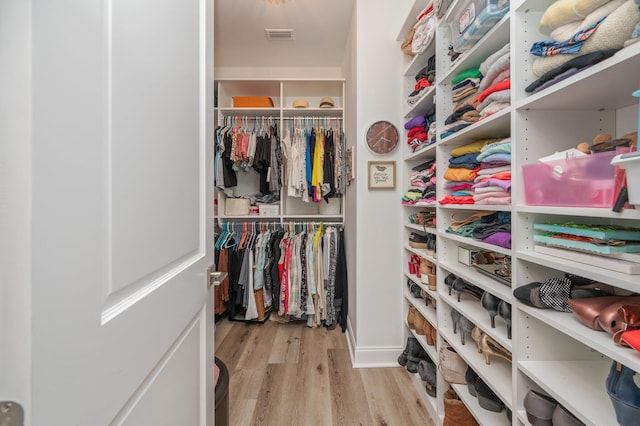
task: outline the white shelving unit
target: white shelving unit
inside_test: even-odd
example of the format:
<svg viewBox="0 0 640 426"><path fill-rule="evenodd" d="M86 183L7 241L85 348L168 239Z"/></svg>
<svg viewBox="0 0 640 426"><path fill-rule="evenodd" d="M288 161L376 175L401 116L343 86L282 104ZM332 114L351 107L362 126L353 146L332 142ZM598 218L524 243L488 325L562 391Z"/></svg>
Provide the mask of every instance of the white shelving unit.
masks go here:
<svg viewBox="0 0 640 426"><path fill-rule="evenodd" d="M290 120L296 119L309 120L309 125L344 128L345 83L344 79L320 79L314 80L292 79L266 80L218 80L217 85L218 105L217 110L217 121L221 126L226 118L233 117L263 118L277 126L279 138L283 138L284 128L289 126ZM331 206L327 206L325 202L304 202L299 198L288 196L286 188L282 187L277 214L261 215L254 214L242 215L225 215L225 205L227 197L223 191L216 189L216 198L218 205L218 221L245 221L252 222L263 221L280 222L321 220L326 221L342 222L344 218L345 204L345 197L330 199ZM235 197L259 193L259 176L254 170L237 171L238 185L229 189ZM273 101L274 107L258 108L234 107L233 98L239 96L269 96ZM333 98L335 107L322 109L319 105L323 97ZM293 108L293 102L299 99L305 99L310 105L306 108Z"/></svg>
<svg viewBox="0 0 640 426"><path fill-rule="evenodd" d="M573 147L583 141L591 141L596 134L609 133L615 138L638 129L638 101L631 94L638 86L637 71L640 67L640 42L618 51L614 56L537 93L527 94L523 89L537 79L532 70L533 57L528 52L534 42L549 38L538 31L539 20L552 2L548 0L519 0L511 2L510 10L479 42L452 63L447 53L450 42L448 14L439 20L433 49L413 58L407 57L402 78L403 92L407 96L414 88L409 84L430 55L436 54L436 82L419 103L411 107L402 106L405 122L435 105L438 135L453 107L451 96L451 79L462 71L479 66L487 57L509 43L511 55L511 106L496 113L415 153L407 147L403 159L405 180L412 167L430 159L436 159L438 200L444 196L444 175L451 150L479 139L490 137L510 137L512 142L512 206L434 205L437 216L437 230L407 223L402 226L406 243L411 232L437 233L437 258L427 258L437 264L437 311L425 311L424 301L410 296L405 289L406 313L409 304L417 306L438 330L438 348L445 339L489 386L512 412L511 423L505 415L483 410L462 384L452 386L481 425L529 425L523 405L524 397L530 388L547 393L583 422L591 426L616 425L615 414L605 388L605 379L613 359L640 373L640 353L614 344L607 333L591 330L580 323L573 314L528 307L513 297L512 290L519 286L570 273L611 285L620 293L640 292L640 276L611 271L596 263L588 264L535 251L533 224L546 221L612 224L640 227L640 210L627 209L619 213L606 208L528 206L525 201L522 165L534 163L541 157ZM511 212L512 249L501 248L446 232L453 213L476 211ZM459 303L455 294L449 295L444 279L450 272L512 305L512 339L507 339L506 323L496 316L496 328L490 328L489 314L473 297L464 294ZM512 288L457 261L457 247L464 245L512 256ZM450 316L454 308L512 353L512 364L499 359L487 366L470 336L462 346L459 333L454 335ZM402 41L418 14L427 4L427 0L415 0L398 38ZM435 421L439 425L444 420L443 395L448 385L439 374ZM406 260L415 254L425 257L425 253L406 245L402 247ZM419 283L420 279L406 272L406 265L402 277L404 288L407 278ZM401 206L406 217L420 209L413 206ZM433 409L433 397L424 402ZM463 1L455 0L449 12Z"/></svg>

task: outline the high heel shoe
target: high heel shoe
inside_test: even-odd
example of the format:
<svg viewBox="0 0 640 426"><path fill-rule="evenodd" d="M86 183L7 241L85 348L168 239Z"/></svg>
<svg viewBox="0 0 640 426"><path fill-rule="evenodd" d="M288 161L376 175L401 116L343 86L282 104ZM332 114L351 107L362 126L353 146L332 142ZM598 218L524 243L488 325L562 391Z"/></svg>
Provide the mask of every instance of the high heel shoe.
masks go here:
<svg viewBox="0 0 640 426"><path fill-rule="evenodd" d="M471 335L475 325L469 320L464 316L454 309L451 309L451 316L453 324L453 331L456 335L458 330L460 331L461 343L463 345L465 345L465 338L467 334Z"/></svg>
<svg viewBox="0 0 640 426"><path fill-rule="evenodd" d="M498 315L502 317L505 322L507 326L507 338L511 340L511 305L505 301L501 300L498 305L497 309Z"/></svg>
<svg viewBox="0 0 640 426"><path fill-rule="evenodd" d="M451 273L446 276L444 281L446 286L448 287L449 291L448 290L448 295L451 295L452 291L453 284L454 282L457 278L453 273Z"/></svg>
<svg viewBox="0 0 640 426"><path fill-rule="evenodd" d="M472 339L475 341L478 347L478 353L482 353L481 344L481 339L484 334L484 333L479 327L475 326L472 331L471 334Z"/></svg>
<svg viewBox="0 0 640 426"><path fill-rule="evenodd" d="M501 301L502 300L495 296L490 293L485 291L481 298L481 304L484 309L488 311L490 318L491 328L495 328L495 317L498 312L498 306Z"/></svg>
<svg viewBox="0 0 640 426"><path fill-rule="evenodd" d="M485 361L487 365L490 365L490 356L492 355L504 359L509 362L512 362L512 358L511 353L504 348L492 338L489 335L485 334L480 338L480 346L485 357Z"/></svg>

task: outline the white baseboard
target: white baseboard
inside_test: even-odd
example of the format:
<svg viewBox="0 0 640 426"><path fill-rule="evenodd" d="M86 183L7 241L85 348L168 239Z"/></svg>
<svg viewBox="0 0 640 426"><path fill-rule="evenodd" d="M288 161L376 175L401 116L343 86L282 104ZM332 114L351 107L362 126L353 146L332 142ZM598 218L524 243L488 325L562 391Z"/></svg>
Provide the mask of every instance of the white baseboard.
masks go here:
<svg viewBox="0 0 640 426"><path fill-rule="evenodd" d="M348 317L347 322L347 342L353 368L369 368L392 367L399 367L397 360L399 355L403 352L403 347L390 346L372 347L357 347L350 322Z"/></svg>

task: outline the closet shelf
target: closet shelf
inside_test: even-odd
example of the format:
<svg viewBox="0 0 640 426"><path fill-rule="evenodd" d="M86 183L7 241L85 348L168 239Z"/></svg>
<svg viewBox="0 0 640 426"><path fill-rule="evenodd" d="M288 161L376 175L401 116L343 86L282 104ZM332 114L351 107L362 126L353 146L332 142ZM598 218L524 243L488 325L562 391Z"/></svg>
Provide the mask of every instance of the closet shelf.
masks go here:
<svg viewBox="0 0 640 426"><path fill-rule="evenodd" d="M428 255L426 250L425 249L413 248L407 245L406 244L405 249L412 253L417 255L430 261L435 264L438 261L432 256Z"/></svg>
<svg viewBox="0 0 640 426"><path fill-rule="evenodd" d="M605 384L611 362L610 360L594 361L584 361L562 360L560 361L522 361L518 362L518 368L538 384L544 391L569 410L582 421L588 425L615 425L615 414L606 390Z"/></svg>
<svg viewBox="0 0 640 426"><path fill-rule="evenodd" d="M436 80L438 85L450 86L454 76L461 72L472 68L476 68L492 54L504 46L509 41L510 21L510 15L508 12L496 25L483 36L481 40L474 45L471 49L461 54L455 62L451 63L450 68L442 71L438 70ZM448 33L447 22L443 20L439 22L438 31Z"/></svg>
<svg viewBox="0 0 640 426"><path fill-rule="evenodd" d="M280 109L276 107L266 108L232 107L226 108L222 107L218 109L219 113L225 116L255 116L262 117L264 116L272 118L278 118L280 115Z"/></svg>
<svg viewBox="0 0 640 426"><path fill-rule="evenodd" d="M436 234L437 236L437 232L436 228L430 227L425 227L422 225L415 224L409 223L405 223L405 227L413 230L425 233Z"/></svg>
<svg viewBox="0 0 640 426"><path fill-rule="evenodd" d="M459 277L477 286L510 303L513 303L512 288L479 272L475 267L465 265L461 263L454 263L447 261L440 261L439 264L450 272Z"/></svg>
<svg viewBox="0 0 640 426"><path fill-rule="evenodd" d="M428 395L426 391L424 382L420 378L419 374L415 373L416 374L411 374L411 379L413 384L417 390L418 394L420 398L425 404L428 413L432 419L438 419L437 399ZM432 361L437 362L437 360L435 359Z"/></svg>
<svg viewBox="0 0 640 426"><path fill-rule="evenodd" d="M423 161L431 159L435 159L436 154L435 150L437 144L433 143L424 148L409 154L402 159L407 162L410 161Z"/></svg>
<svg viewBox="0 0 640 426"><path fill-rule="evenodd" d="M492 412L481 407L479 404L477 397L472 396L468 391L468 385L453 384L452 387L476 419L481 425L504 426L510 425L510 423L504 412L498 413Z"/></svg>
<svg viewBox="0 0 640 426"><path fill-rule="evenodd" d="M608 357L614 359L635 370L640 370L640 354L636 351L632 349L619 346L614 343L610 334L604 331L596 331L589 328L582 324L573 314L569 313L561 312L550 309L539 309L531 307L518 303L518 307L521 311L558 330L567 335L569 338L574 339L590 347Z"/></svg>
<svg viewBox="0 0 640 426"><path fill-rule="evenodd" d="M637 104L637 98L633 97L632 93L638 86L638 75L628 70L633 69L640 69L640 44L635 43L618 51L614 56L592 66L569 78L515 103L516 109L555 110L613 110Z"/></svg>
<svg viewBox="0 0 640 426"><path fill-rule="evenodd" d="M493 205L471 204L440 204L438 205L441 209L452 210L459 210L496 211L503 211L507 212L509 211L513 211L513 207L510 205Z"/></svg>
<svg viewBox="0 0 640 426"><path fill-rule="evenodd" d="M287 108L282 108L283 116L288 118L295 117L302 117L306 118L310 116L324 117L331 118L341 118L344 112L343 108L339 107L329 108L316 108L312 107L308 108L295 108L289 107Z"/></svg>
<svg viewBox="0 0 640 426"><path fill-rule="evenodd" d="M518 258L550 268L574 274L580 276L584 276L605 284L610 284L619 288L634 292L638 291L637 280L637 276L622 273L610 270L604 269L596 265L581 263L540 253L534 251L521 249L517 251Z"/></svg>
<svg viewBox="0 0 640 426"><path fill-rule="evenodd" d="M511 256L512 250L502 247L481 242L467 237L463 237L450 233L439 231L437 236L440 237L459 242L465 245L470 245L478 247L483 249L500 253Z"/></svg>
<svg viewBox="0 0 640 426"><path fill-rule="evenodd" d="M447 304L449 308L454 309L461 313L486 333L511 352L513 344L511 339L507 339L507 331L506 324L500 317L496 317L495 322L495 328L490 328L490 317L487 311L481 306L479 299L475 299L471 296L463 294L460 302L457 301L457 296L454 291L450 297L448 294L448 289L443 289L439 294L439 299ZM471 337L467 335L465 347L470 345L477 350L477 346ZM446 323L452 329L450 314L450 310L445 310ZM459 330L456 335L458 344L461 344Z"/></svg>
<svg viewBox="0 0 640 426"><path fill-rule="evenodd" d="M511 108L504 108L498 112L471 125L443 139L438 138L437 145L440 146L453 147L467 144L475 140L485 138L510 137Z"/></svg>
<svg viewBox="0 0 640 426"><path fill-rule="evenodd" d="M590 217L612 219L617 219L640 220L640 209L624 209L621 213L614 212L610 209L604 208L582 208L574 207L570 208L564 207L538 206L518 205L517 210L524 213L545 214L563 216L571 216Z"/></svg>
<svg viewBox="0 0 640 426"><path fill-rule="evenodd" d="M405 102L406 106L404 118L409 119L417 115L423 115L428 112L430 108L434 105L435 85L432 85L422 91L424 92L415 104L411 105Z"/></svg>
<svg viewBox="0 0 640 426"><path fill-rule="evenodd" d="M433 40L425 50L425 51L418 55L415 55L407 67L404 73L404 77L412 77L416 75L421 69L427 66L428 59L435 54L435 44Z"/></svg>
<svg viewBox="0 0 640 426"><path fill-rule="evenodd" d="M480 376L508 407L512 407L511 386L511 363L500 358L495 357L491 357L489 366L485 364L485 359L483 354L478 353L477 347L473 341L464 345L460 345L460 339L458 334L452 334L452 330L448 328L443 330L441 327L441 335L455 350L476 373Z"/></svg>
<svg viewBox="0 0 640 426"><path fill-rule="evenodd" d="M432 324L437 324L436 314L435 310L431 307L426 305L425 300L421 298L417 298L413 297L409 291L409 289L405 287L405 297L421 314L424 317Z"/></svg>

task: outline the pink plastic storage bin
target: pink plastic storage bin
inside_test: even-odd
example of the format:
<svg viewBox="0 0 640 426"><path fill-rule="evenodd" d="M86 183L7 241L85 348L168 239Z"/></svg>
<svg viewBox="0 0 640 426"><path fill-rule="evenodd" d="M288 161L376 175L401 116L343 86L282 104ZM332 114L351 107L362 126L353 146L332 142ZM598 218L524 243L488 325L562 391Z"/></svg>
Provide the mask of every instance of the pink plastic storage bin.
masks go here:
<svg viewBox="0 0 640 426"><path fill-rule="evenodd" d="M592 207L612 207L614 200L614 166L610 164L612 158L616 155L615 151L607 152L541 163L522 165L526 205L545 206Z"/></svg>

